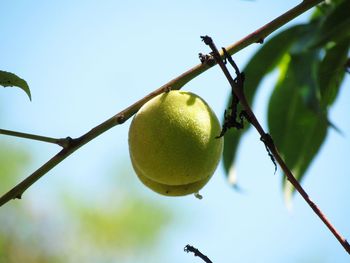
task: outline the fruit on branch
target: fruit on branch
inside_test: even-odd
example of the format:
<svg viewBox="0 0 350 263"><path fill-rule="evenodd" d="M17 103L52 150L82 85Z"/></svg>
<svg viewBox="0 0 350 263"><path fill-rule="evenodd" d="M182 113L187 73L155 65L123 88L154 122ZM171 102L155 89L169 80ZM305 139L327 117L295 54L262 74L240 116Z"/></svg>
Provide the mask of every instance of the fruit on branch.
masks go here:
<svg viewBox="0 0 350 263"><path fill-rule="evenodd" d="M216 138L220 133L221 129L220 124L215 114L205 101L193 93L182 91L171 91L158 95L143 105L133 118L129 131L129 152L134 170L142 183L157 193L169 196L180 196L198 192L209 180L213 174L221 157L223 145L223 138Z"/></svg>

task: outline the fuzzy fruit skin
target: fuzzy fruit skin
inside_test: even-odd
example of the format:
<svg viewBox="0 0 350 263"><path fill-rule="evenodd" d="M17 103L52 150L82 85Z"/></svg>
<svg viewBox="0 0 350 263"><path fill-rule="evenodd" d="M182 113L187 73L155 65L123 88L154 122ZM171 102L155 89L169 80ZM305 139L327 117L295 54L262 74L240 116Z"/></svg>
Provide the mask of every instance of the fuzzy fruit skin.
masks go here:
<svg viewBox="0 0 350 263"><path fill-rule="evenodd" d="M182 91L171 91L159 95L144 104L134 117L129 130L129 151L134 169L141 181L148 187L158 193L173 196L185 195L197 192L209 181L215 170L222 154L223 138L214 138L220 134L221 127L217 118L205 101L193 93Z"/></svg>

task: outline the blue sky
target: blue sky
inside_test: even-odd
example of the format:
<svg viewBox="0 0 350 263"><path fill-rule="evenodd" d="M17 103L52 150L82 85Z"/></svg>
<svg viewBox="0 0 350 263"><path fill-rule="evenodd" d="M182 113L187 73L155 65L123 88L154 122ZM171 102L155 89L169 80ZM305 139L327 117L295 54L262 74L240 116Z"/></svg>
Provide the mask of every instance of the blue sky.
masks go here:
<svg viewBox="0 0 350 263"><path fill-rule="evenodd" d="M10 129L56 137L77 137L168 81L198 63L198 52L209 52L198 36L205 34L212 36L219 46L226 46L235 42L298 3L298 1L201 1L197 0L183 1L17 1L5 0L0 3L1 10L0 25L1 38L0 47L0 69L13 72L27 80L31 88L33 101L29 101L23 92L18 89L2 89L0 94L1 128ZM346 262L348 257L339 244L299 196L295 197L292 210L288 211L283 201L280 173L274 174L274 168L269 160L256 132L251 129L241 145L236 170L244 193L236 193L227 183L221 165L217 170L213 178L202 192L204 199L199 201L192 196L180 198L169 198L158 196L140 185L138 189L151 199L159 199L187 222L167 230L159 245L170 255L168 262L200 262L191 256L183 253L182 248L188 243L198 247L215 262ZM350 237L350 213L349 168L347 164L350 146L349 138L350 126L348 119L350 91L344 87L349 85L349 76L331 112L331 119L338 125L345 135L330 131L320 153L311 166L303 183L310 195L335 225L345 236ZM95 186L109 181L105 177L112 166L125 165L131 170L127 142L128 122L109 131L84 147L57 167L29 190L24 197L37 202L39 207L50 202L39 199L42 193L50 197L56 186L69 188L79 195L94 199L99 193ZM209 103L220 118L223 114L229 89L225 79L217 67L208 71L186 85L184 89L197 93ZM38 167L58 150L55 146L15 139L0 137L1 141L31 150L33 161L26 174ZM272 75L266 79L259 91L254 107L258 117L266 127L266 103L276 76ZM258 45L247 48L235 55L236 62L243 67ZM289 24L305 21L308 15L304 15Z"/></svg>

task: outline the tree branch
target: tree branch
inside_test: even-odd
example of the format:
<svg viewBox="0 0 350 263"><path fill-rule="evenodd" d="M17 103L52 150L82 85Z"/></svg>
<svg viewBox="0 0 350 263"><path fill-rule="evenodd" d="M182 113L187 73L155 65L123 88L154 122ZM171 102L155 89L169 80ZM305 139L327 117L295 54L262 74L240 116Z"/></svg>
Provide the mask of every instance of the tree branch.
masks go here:
<svg viewBox="0 0 350 263"><path fill-rule="evenodd" d="M138 111L142 105L155 96L170 89L175 90L181 89L185 84L215 65L215 63L206 63L204 62L190 69L162 86L148 95L112 117L94 128L79 138L69 140L68 145L28 177L2 196L0 198L0 207L12 199L21 198L22 194L33 184L53 168L82 146L116 125L123 123ZM265 37L267 36L290 21L323 1L324 0L305 0L298 5L242 39L226 48L227 52L231 55L254 43L262 43Z"/></svg>
<svg viewBox="0 0 350 263"><path fill-rule="evenodd" d="M203 36L203 41L210 47L213 52L213 57L223 71L225 76L228 80L232 88L232 91L242 105L248 117L249 122L253 125L260 135L261 139L264 143L273 162L276 166L275 160L279 165L290 182L309 205L316 214L323 222L333 234L346 251L350 254L350 245L347 241L337 230L331 223L324 214L318 206L314 203L287 166L283 159L281 157L270 135L266 133L257 119L255 115L247 101L245 96L243 86L243 82L241 82L241 86L237 85L240 82L235 81L229 72L225 64L222 60L217 48L211 38L207 36ZM234 66L237 75L237 79L239 79L241 74L233 61L231 57L228 58Z"/></svg>
<svg viewBox="0 0 350 263"><path fill-rule="evenodd" d="M56 144L64 148L68 146L69 142L71 139L70 137L57 139L59 138L54 138L38 135L20 132L10 130L0 129L0 134L17 137L29 139L38 141Z"/></svg>
<svg viewBox="0 0 350 263"><path fill-rule="evenodd" d="M204 262L209 263L213 263L207 256L203 254L196 248L190 245L186 245L184 249L184 251L188 253L191 252L195 255L193 256L197 256L203 260Z"/></svg>

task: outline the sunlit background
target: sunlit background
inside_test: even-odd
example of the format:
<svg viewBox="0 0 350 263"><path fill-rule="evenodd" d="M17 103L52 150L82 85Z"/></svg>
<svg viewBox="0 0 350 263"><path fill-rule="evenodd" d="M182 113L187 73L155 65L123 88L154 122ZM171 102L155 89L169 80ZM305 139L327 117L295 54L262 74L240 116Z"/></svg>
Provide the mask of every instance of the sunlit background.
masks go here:
<svg viewBox="0 0 350 263"><path fill-rule="evenodd" d="M287 208L283 199L280 173L274 174L274 168L256 132L252 128L240 146L236 171L242 191L237 192L228 184L221 164L209 184L200 192L204 197L201 201L192 196L169 198L158 195L141 185L133 172L128 154L127 135L130 121L110 130L82 148L56 167L25 192L22 200L12 201L0 208L0 262L170 262L202 262L199 258L183 252L184 245L190 244L198 248L214 262L349 262L349 257L336 240L300 197L295 195L292 209ZM200 40L199 35L207 34L213 37L218 46L228 46L300 2L263 0L251 1L227 1L223 0L157 1L24 1L2 0L0 4L0 69L16 73L29 82L33 99L31 103L22 90L15 88L0 89L0 128L21 131L55 137L77 137L191 67L199 63L198 54L210 51ZM344 136L330 130L326 141L303 181L305 188L334 224L346 237L350 238L350 196L349 159L350 141L349 104L350 92L348 77L331 112L331 119L343 132ZM0 136L0 194L4 193L35 170L60 150L58 146L38 142ZM219 68L213 68L189 83L184 89L197 93L207 101L221 119L225 108L229 87ZM254 105L258 117L266 127L266 104L277 74L272 74L263 82ZM254 44L233 57L242 68L259 46ZM291 22L288 26L306 21L310 12Z"/></svg>

